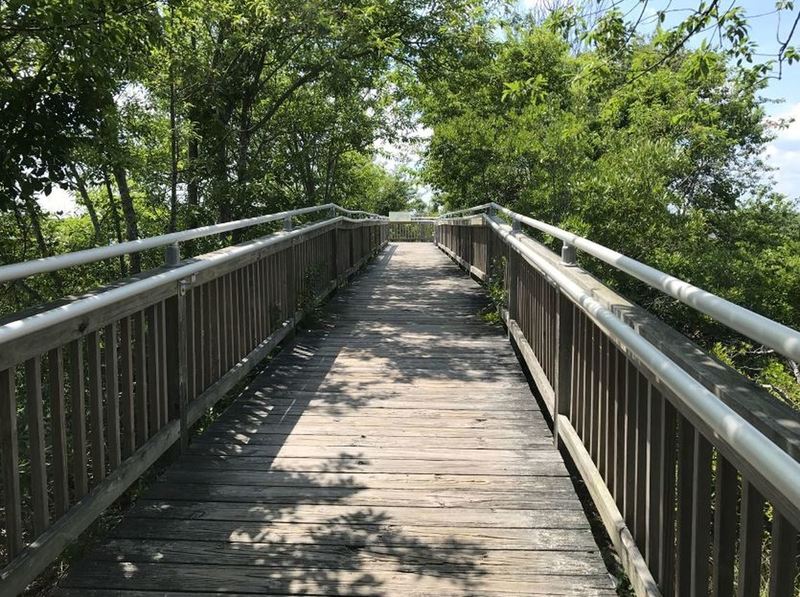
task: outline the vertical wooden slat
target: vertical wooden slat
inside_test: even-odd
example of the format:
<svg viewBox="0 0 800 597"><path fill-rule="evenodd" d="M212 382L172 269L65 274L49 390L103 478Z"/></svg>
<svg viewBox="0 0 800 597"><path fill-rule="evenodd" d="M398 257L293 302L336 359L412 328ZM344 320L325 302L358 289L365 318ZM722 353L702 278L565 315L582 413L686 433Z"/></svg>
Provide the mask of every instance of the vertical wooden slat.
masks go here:
<svg viewBox="0 0 800 597"><path fill-rule="evenodd" d="M70 368L71 420L73 471L75 490L75 500L77 501L88 492L86 418L83 352L80 339L71 342L69 346L70 358Z"/></svg>
<svg viewBox="0 0 800 597"><path fill-rule="evenodd" d="M147 343L146 320L145 313L140 311L133 316L135 342L134 355L135 385L135 414L134 419L136 446L142 446L148 438L149 417L148 412L148 387L149 389L147 362Z"/></svg>
<svg viewBox="0 0 800 597"><path fill-rule="evenodd" d="M23 544L22 536L21 495L19 473L19 453L17 419L17 409L15 385L15 369L7 369L0 372L0 420L0 458L2 462L3 495L4 499L6 541L9 558L13 558L21 551Z"/></svg>
<svg viewBox="0 0 800 597"><path fill-rule="evenodd" d="M195 303L196 293L194 289L187 289L185 298L186 304L185 324L186 328L186 344L187 356L192 355L188 360L186 364L187 368L187 386L186 390L188 399L194 398L196 391L195 379L196 361L194 358L196 341L195 336Z"/></svg>
<svg viewBox="0 0 800 597"><path fill-rule="evenodd" d="M121 434L121 453L123 458L129 457L135 450L134 392L133 345L133 337L130 317L124 317L120 323L120 358L121 380L121 418L120 422Z"/></svg>
<svg viewBox="0 0 800 597"><path fill-rule="evenodd" d="M635 538L636 490L637 481L636 474L637 419L636 415L638 403L638 372L629 360L626 364L626 379L625 384L626 404L625 437L625 484L624 517Z"/></svg>
<svg viewBox="0 0 800 597"><path fill-rule="evenodd" d="M104 334L105 375L106 383L106 421L109 462L112 470L119 466L121 459L119 392L119 376L117 342L117 324L113 322L105 327Z"/></svg>
<svg viewBox="0 0 800 597"><path fill-rule="evenodd" d="M709 546L711 515L711 502L712 488L711 475L712 445L695 429L694 438L694 455L692 493L692 527L691 550L692 555L691 576L691 596L698 597L709 595Z"/></svg>
<svg viewBox="0 0 800 597"><path fill-rule="evenodd" d="M716 466L714 524L712 595L719 597L733 596L734 581L738 491L737 473L734 467L722 456L718 455Z"/></svg>
<svg viewBox="0 0 800 597"><path fill-rule="evenodd" d="M145 316L147 327L146 337L147 389L148 402L147 409L149 426L148 437L152 437L162 426L160 402L161 376L159 352L159 334L157 309L158 305L152 305L145 310Z"/></svg>
<svg viewBox="0 0 800 597"><path fill-rule="evenodd" d="M764 498L756 488L743 478L742 487L738 568L737 597L758 597L760 593L760 585L762 554L762 546L764 531Z"/></svg>
<svg viewBox="0 0 800 597"><path fill-rule="evenodd" d="M89 399L91 443L90 447L92 462L92 478L95 485L105 478L105 460L104 429L102 380L102 366L99 342L99 336L97 332L92 332L87 335L88 364L89 378Z"/></svg>
<svg viewBox="0 0 800 597"><path fill-rule="evenodd" d="M626 465L626 424L627 412L626 383L627 359L622 352L618 351L616 368L615 393L616 411L615 444L616 457L615 472L615 486L614 497L619 510L624 513L624 505Z"/></svg>
<svg viewBox="0 0 800 597"><path fill-rule="evenodd" d="M676 579L676 595L691 595L691 571L693 556L692 548L693 526L692 513L694 449L694 429L685 417L679 415L678 432L678 457L677 512Z"/></svg>
<svg viewBox="0 0 800 597"><path fill-rule="evenodd" d="M219 279L210 283L211 297L211 303L210 314L212 330L211 372L210 383L216 382L221 377L221 355L220 351L224 329L221 320L225 309L221 306L221 302L224 297L222 293L222 286Z"/></svg>
<svg viewBox="0 0 800 597"><path fill-rule="evenodd" d="M794 592L794 585L796 574L798 532L781 513L775 510L773 515L772 528L772 545L770 557L769 590L770 597L781 597L798 594Z"/></svg>
<svg viewBox="0 0 800 597"><path fill-rule="evenodd" d="M200 286L193 289L195 309L194 314L195 324L195 350L190 357L194 360L195 368L195 384L196 394L189 397L192 399L201 394L205 389L204 381L205 369L204 347L205 339L205 335L204 300L205 286Z"/></svg>
<svg viewBox="0 0 800 597"><path fill-rule="evenodd" d="M31 486L31 496L33 527L34 535L39 536L49 525L49 507L47 485L45 439L41 375L41 360L38 356L25 361L26 416L28 429L29 459Z"/></svg>
<svg viewBox="0 0 800 597"><path fill-rule="evenodd" d="M643 553L646 553L647 539L647 523L648 504L647 500L648 478L647 474L648 424L648 418L650 394L648 381L644 375L639 372L637 383L636 446L636 507L635 530L634 535Z"/></svg>
<svg viewBox="0 0 800 597"><path fill-rule="evenodd" d="M661 555L658 571L659 582L664 595L672 595L674 591L675 557L675 506L677 486L676 479L677 447L677 412L666 396L662 396L662 423L661 475L663 479L663 497L660 526L662 531L659 549Z"/></svg>
<svg viewBox="0 0 800 597"><path fill-rule="evenodd" d="M224 307L220 315L222 319L220 345L221 362L223 363L223 368L228 368L234 361L233 351L232 324L234 314L233 297L232 274L228 274L218 279L217 283L220 285L222 294L224 298Z"/></svg>
<svg viewBox="0 0 800 597"><path fill-rule="evenodd" d="M157 305L158 339L159 370L160 374L160 383L159 392L160 400L159 404L161 425L164 426L169 420L168 389L167 351L166 340L167 334L166 311L166 303L163 301Z"/></svg>
<svg viewBox="0 0 800 597"><path fill-rule="evenodd" d="M69 483L67 449L66 418L65 412L64 389L65 382L62 350L60 347L49 351L48 356L48 369L51 425L52 431L52 448L53 452L52 467L53 487L55 514L57 518L63 515L69 507Z"/></svg>
<svg viewBox="0 0 800 597"><path fill-rule="evenodd" d="M664 496L662 460L663 408L663 398L655 386L649 385L650 396L648 402L648 408L647 453L646 457L647 469L647 539L646 560L658 583L658 569L661 558L660 550L662 538L664 532L662 514L664 507L663 502Z"/></svg>

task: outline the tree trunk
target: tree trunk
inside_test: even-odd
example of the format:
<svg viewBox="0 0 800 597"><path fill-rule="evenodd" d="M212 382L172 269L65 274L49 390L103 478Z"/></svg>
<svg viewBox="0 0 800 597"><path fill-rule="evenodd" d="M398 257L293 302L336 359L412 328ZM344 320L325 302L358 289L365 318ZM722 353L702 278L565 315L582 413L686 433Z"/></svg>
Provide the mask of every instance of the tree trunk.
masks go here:
<svg viewBox="0 0 800 597"><path fill-rule="evenodd" d="M103 244L102 239L102 231L100 222L93 202L88 193L84 180L74 165L70 165L70 170L75 182L78 191L82 201L87 210L94 231L95 245L99 246Z"/></svg>
<svg viewBox="0 0 800 597"><path fill-rule="evenodd" d="M103 171L104 181L107 192L111 217L117 242L119 243L123 242L123 238L121 226L121 222L114 195L111 181L106 171ZM122 277L127 276L127 266L124 255L119 255L120 273Z"/></svg>
<svg viewBox="0 0 800 597"><path fill-rule="evenodd" d="M38 204L31 194L24 195L24 203L40 256L43 258L51 256L52 254L45 240L41 227L40 212ZM51 272L50 276L53 281L56 290L59 294L63 292L63 283L57 272Z"/></svg>
<svg viewBox="0 0 800 597"><path fill-rule="evenodd" d="M128 241L137 240L139 237L138 224L134 206L127 179L127 174L125 168L117 164L113 167L113 172L119 191L121 204L126 226L126 233ZM141 272L141 257L140 253L132 253L130 256L131 272L135 274Z"/></svg>

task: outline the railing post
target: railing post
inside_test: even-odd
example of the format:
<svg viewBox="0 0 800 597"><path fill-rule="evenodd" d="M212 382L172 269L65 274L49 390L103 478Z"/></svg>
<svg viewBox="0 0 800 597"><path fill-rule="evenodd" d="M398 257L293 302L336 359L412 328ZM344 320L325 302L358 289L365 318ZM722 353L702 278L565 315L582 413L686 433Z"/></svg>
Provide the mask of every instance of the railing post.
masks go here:
<svg viewBox="0 0 800 597"><path fill-rule="evenodd" d="M167 373L169 413L169 420L179 420L180 430L180 452L185 451L188 446L188 422L187 418L188 396L188 327L186 301L187 292L195 278L184 278L178 282L176 296L166 300L167 351Z"/></svg>
<svg viewBox="0 0 800 597"><path fill-rule="evenodd" d="M573 303L559 288L558 293L558 304L556 316L557 356L555 364L555 379L556 385L554 394L553 427L554 445L558 448L559 434L559 419L563 416L568 418L572 389L573 318Z"/></svg>
<svg viewBox="0 0 800 597"><path fill-rule="evenodd" d="M284 231L288 232L292 230L293 228L292 217L290 216L286 216L283 221L283 227Z"/></svg>
<svg viewBox="0 0 800 597"><path fill-rule="evenodd" d="M180 253L180 246L178 242L176 242L169 245L165 248L165 267L176 267L180 265L181 258Z"/></svg>
<svg viewBox="0 0 800 597"><path fill-rule="evenodd" d="M561 259L563 265L572 266L576 265L577 261L576 249L574 245L565 242L562 244L561 255Z"/></svg>

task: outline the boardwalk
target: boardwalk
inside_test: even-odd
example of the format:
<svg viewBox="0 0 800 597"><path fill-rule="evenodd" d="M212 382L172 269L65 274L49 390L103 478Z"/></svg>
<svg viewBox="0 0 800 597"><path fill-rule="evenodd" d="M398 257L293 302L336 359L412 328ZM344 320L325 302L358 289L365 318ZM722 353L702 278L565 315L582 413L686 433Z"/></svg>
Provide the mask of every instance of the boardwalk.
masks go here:
<svg viewBox="0 0 800 597"><path fill-rule="evenodd" d="M103 544L78 565L61 584L61 595L308 594L432 595L460 594L611 595L615 593L568 474L505 335L476 316L485 299L478 286L429 243L390 245L368 271L332 300L321 328L301 334L244 393L145 494Z"/></svg>

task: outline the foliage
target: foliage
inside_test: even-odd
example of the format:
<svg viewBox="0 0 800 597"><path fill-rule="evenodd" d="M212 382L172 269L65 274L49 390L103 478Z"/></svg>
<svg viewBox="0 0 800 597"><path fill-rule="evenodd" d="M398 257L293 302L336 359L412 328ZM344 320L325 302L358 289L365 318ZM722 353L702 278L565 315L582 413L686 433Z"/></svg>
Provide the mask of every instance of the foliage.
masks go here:
<svg viewBox="0 0 800 597"><path fill-rule="evenodd" d="M795 328L800 327L800 260L800 215L794 202L771 191L765 179L769 167L762 160L763 148L775 133L767 122L760 93L765 83L753 78L753 70L732 66L727 53L703 47L673 50L660 33L648 40L629 33L619 14L611 11L596 24L586 46L576 52L569 42L571 35L550 17L540 24L523 22L506 26L503 36L486 36L467 49L460 68L450 77L421 82L412 89L425 124L433 129L424 174L449 210L495 201L514 210L566 228ZM797 405L797 382L789 372L793 365L766 353L755 359L736 334L683 305L666 298L602 262L583 257L583 264L615 288L706 347L721 342L741 370Z"/></svg>

